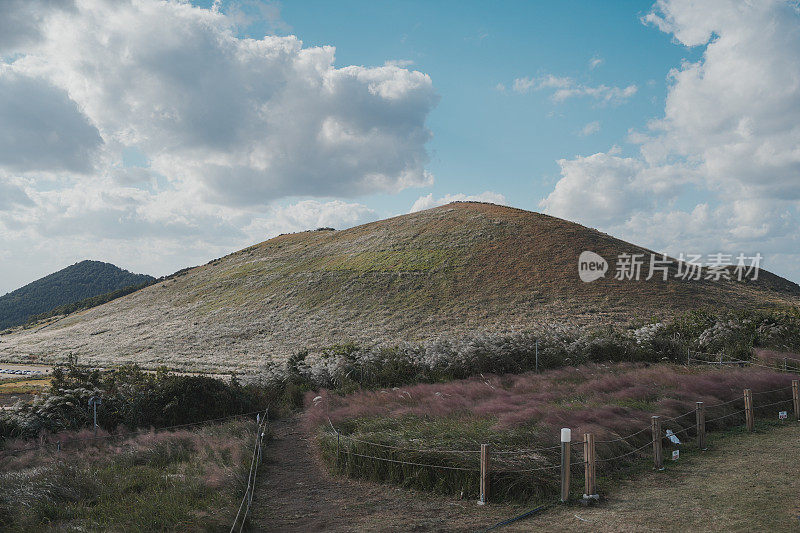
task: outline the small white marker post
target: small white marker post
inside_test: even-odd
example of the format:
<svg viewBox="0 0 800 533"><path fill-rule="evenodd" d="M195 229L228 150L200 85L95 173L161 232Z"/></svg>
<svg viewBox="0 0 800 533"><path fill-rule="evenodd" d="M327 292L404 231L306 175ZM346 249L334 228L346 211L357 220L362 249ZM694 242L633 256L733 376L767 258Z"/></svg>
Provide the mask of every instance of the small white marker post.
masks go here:
<svg viewBox="0 0 800 533"><path fill-rule="evenodd" d="M98 438L97 437L98 424L97 423L97 405L100 405L102 402L101 398L97 396L92 396L88 402L89 406L93 408L94 417L93 415L94 423L94 439Z"/></svg>
<svg viewBox="0 0 800 533"><path fill-rule="evenodd" d="M561 431L561 494L560 502L567 502L569 497L570 469L570 452L571 432L571 428L562 428Z"/></svg>

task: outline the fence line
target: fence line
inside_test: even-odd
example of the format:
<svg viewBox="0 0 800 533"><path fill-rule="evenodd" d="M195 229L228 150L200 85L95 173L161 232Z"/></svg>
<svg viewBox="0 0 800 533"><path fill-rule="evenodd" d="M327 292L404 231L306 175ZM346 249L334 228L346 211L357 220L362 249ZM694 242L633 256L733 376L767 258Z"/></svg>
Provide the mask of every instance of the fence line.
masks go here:
<svg viewBox="0 0 800 533"><path fill-rule="evenodd" d="M230 531L230 533L234 532L238 523L240 533L242 532L250 511L256 485L256 481L259 465L260 467L262 456L262 446L266 433L268 421L269 407L263 413L263 418L260 419L256 430L255 441L247 482L247 486Z"/></svg>
<svg viewBox="0 0 800 533"><path fill-rule="evenodd" d="M348 450L345 453L349 456L353 456L375 460L400 464L414 466L452 470L468 471L473 472L479 472L479 469L441 465L426 464L379 457L360 454Z"/></svg>
<svg viewBox="0 0 800 533"><path fill-rule="evenodd" d="M592 434L584 434L584 442L571 440L569 429L562 429L562 445L529 449L492 451L491 455L511 456L552 450L561 447L562 463L525 468L510 468L502 466L491 471L497 474L504 474L561 471L562 494L569 494L569 470L580 465L584 466L587 492L583 499L596 500L600 496L591 493L594 489L595 464L600 463L612 463L642 452L652 446L656 469L663 469L662 443L667 439L666 430L670 430L673 436L694 434L701 450L705 449L705 438L708 424L735 416L747 415L748 429L752 431L752 415L758 410L763 413L765 409L788 403L795 403L794 417L800 421L800 397L800 386L796 379L791 386L751 393L750 389L745 389L743 396L712 405L704 406L703 402L697 402L696 409L671 417L662 419L658 416L652 416L652 425L624 437L595 442ZM337 438L336 456L338 465L341 456L354 457L415 467L461 471L481 475L481 503L488 502L489 456L489 445L481 445L479 449L468 450L409 448L368 441L342 434L328 418L333 435ZM480 454L480 461L475 467L435 464L403 460L395 457L382 457L348 449L340 450L339 442L343 440L399 452ZM594 445L620 442L633 446L628 440L647 431L652 431L652 438L646 443L620 454L604 458L595 458ZM740 409L709 419L704 418L707 410L726 406L744 400L746 409ZM760 405L754 404L753 397L784 392L792 389L792 397ZM674 430L663 426L664 423L674 422L692 414L697 416L694 424ZM583 460L570 462L570 446L583 444ZM524 458L530 461L542 460L553 461L551 457L538 459Z"/></svg>
<svg viewBox="0 0 800 533"><path fill-rule="evenodd" d="M746 410L742 409L725 415L710 419L706 420L706 424L736 415L738 415L746 413Z"/></svg>
<svg viewBox="0 0 800 533"><path fill-rule="evenodd" d="M644 445L629 452L614 457L602 459L596 459L596 462L608 462L632 455L652 445L654 441L652 440ZM647 428L648 430L651 428Z"/></svg>
<svg viewBox="0 0 800 533"><path fill-rule="evenodd" d="M607 440L595 441L596 444L604 444L617 442L621 441L624 442L628 439L634 436L638 435L642 433L650 430L650 427L646 427L634 433L624 437L620 437L612 440Z"/></svg>
<svg viewBox="0 0 800 533"><path fill-rule="evenodd" d="M769 369L774 371L778 371L795 374L800 374L800 370L796 369L789 369L785 362L789 360L800 362L800 359L788 357L783 357L783 367L768 365L751 360L733 359L725 360L725 354L710 354L699 352L688 351L687 363L693 362L697 363L701 363L709 365L729 365L734 364L756 366ZM715 361L692 357L691 354L708 355L720 359ZM778 360L774 363L778 366Z"/></svg>
<svg viewBox="0 0 800 533"><path fill-rule="evenodd" d="M462 449L419 448L404 447L369 441L343 434L334 428L334 433L338 432L340 437L353 442L399 451L404 451L420 453L440 453L463 454L481 454L479 449L466 450ZM535 448L522 448L514 450L496 450L492 452L493 454L504 455L522 455L557 449L561 446L554 446Z"/></svg>

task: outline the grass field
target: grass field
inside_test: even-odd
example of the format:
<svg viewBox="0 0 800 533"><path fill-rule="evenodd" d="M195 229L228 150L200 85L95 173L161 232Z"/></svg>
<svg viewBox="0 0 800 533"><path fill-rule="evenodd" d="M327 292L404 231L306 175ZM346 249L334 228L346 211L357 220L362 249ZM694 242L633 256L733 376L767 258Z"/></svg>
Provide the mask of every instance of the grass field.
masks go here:
<svg viewBox="0 0 800 533"><path fill-rule="evenodd" d="M778 409L790 409L792 375L750 368L714 369L665 364L652 365L636 364L594 365L536 373L490 376L439 384L428 384L378 391L366 391L345 396L323 393L310 407L306 419L318 436L323 456L334 471L366 479L395 482L407 487L477 497L477 454L480 444L490 444L494 452L491 480L494 500L546 501L558 492L559 428L570 427L577 442L588 431L597 437L598 474L612 478L643 455L650 440L650 415L662 415L664 430L671 429L683 439L694 437L695 401L703 401L707 407L707 431L716 431L743 424L741 390L751 387L757 416L776 419ZM337 455L337 437L331 432L331 424L341 432ZM424 467L402 465L397 460L432 466ZM579 464L572 470L580 476L582 469ZM574 441L576 454L580 454L580 444Z"/></svg>
<svg viewBox="0 0 800 533"><path fill-rule="evenodd" d="M247 475L254 424L250 421L234 421L228 423L174 431L148 432L121 439L82 440L66 444L69 440L90 438L91 431L65 432L55 437L64 441L60 452L50 449L0 454L0 530L9 531L216 531L230 527L244 489L243 482ZM9 442L7 449L30 446L30 442Z"/></svg>
<svg viewBox="0 0 800 533"><path fill-rule="evenodd" d="M789 422L781 426L760 424L755 433L749 434L741 429L710 435L708 452L686 452L678 462L668 463L664 472L650 472L609 488L599 506L588 508L576 506L556 507L538 517L507 527L503 531L554 531L618 532L637 531L750 531L793 532L800 531L800 478L797 474L800 463L800 423Z"/></svg>
<svg viewBox="0 0 800 533"><path fill-rule="evenodd" d="M0 395L34 394L42 391L48 388L50 384L50 378L40 378L34 379L26 378L22 378L17 380L9 380L0 382Z"/></svg>

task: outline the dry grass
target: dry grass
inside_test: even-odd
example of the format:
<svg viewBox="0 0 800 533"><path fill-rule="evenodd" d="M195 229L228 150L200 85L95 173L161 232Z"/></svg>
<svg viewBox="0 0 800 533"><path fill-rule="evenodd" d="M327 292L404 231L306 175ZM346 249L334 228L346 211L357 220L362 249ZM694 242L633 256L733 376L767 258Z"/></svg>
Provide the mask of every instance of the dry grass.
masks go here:
<svg viewBox="0 0 800 533"><path fill-rule="evenodd" d="M800 424L793 422L779 428L773 427L750 435L737 430L722 437L711 435L707 452L686 454L676 463L668 463L666 472L652 473L631 479L603 497L602 505L593 508L560 507L539 517L508 527L503 531L578 531L582 532L705 531L713 532L752 531L787 532L800 530L800 479L797 475L797 466L800 462Z"/></svg>
<svg viewBox="0 0 800 533"><path fill-rule="evenodd" d="M0 527L5 531L197 531L220 530L232 524L250 456L254 422L234 421L225 424L178 431L148 432L120 438L111 438L101 431L99 440L91 440L92 431L67 432L48 436L48 442L62 441L60 453L52 447L8 454L8 450L25 450L32 442L11 442L0 456Z"/></svg>
<svg viewBox="0 0 800 533"><path fill-rule="evenodd" d="M610 259L622 252L647 252L589 228L541 214L485 204L459 203L339 231L315 231L277 237L94 309L74 314L46 327L0 336L0 357L21 361L56 361L73 352L84 363L102 366L134 361L146 367L164 364L176 369L254 373L266 360L285 358L303 348L315 349L350 341L363 345L403 341L416 342L438 335L458 335L470 332L522 330L556 322L591 323L625 322L700 308L742 308L796 306L799 300L800 287L765 273L757 284L669 281L627 282L605 279L586 285L577 278L577 258L582 250L593 250Z"/></svg>
<svg viewBox="0 0 800 533"><path fill-rule="evenodd" d="M0 382L0 395L31 394L35 394L48 388L50 384L50 378L43 378L41 379L31 379L11 380L3 382Z"/></svg>

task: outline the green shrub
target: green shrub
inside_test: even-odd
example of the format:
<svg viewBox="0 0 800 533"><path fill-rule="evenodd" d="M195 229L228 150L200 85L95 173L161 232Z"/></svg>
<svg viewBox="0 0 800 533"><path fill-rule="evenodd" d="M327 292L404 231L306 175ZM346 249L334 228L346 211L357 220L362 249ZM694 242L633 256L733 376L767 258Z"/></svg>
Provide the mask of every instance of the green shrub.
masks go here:
<svg viewBox="0 0 800 533"><path fill-rule="evenodd" d="M148 373L135 366L125 366L109 371L88 370L77 366L73 360L67 367L54 369L50 390L37 396L31 403L11 412L0 415L0 439L18 437L33 438L42 431L50 432L92 426L93 413L87 402L94 396L102 397L102 404L97 407L98 426L111 432L120 425L128 428L151 427L162 427L186 424L261 410L267 405L269 398L263 389L254 385L242 386L234 379L228 382L206 376L173 375L163 369L154 373Z"/></svg>

